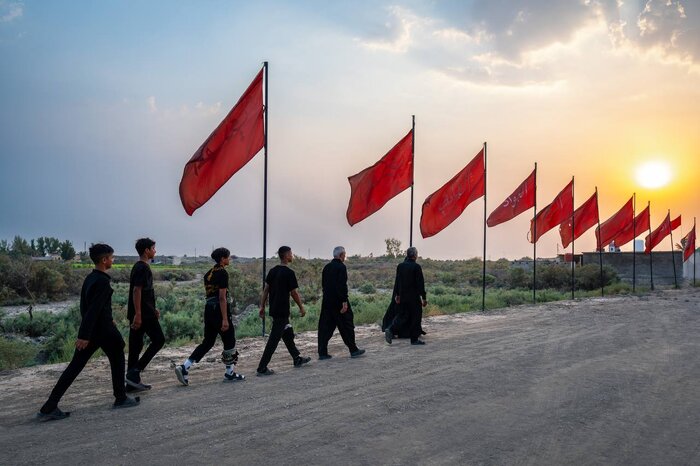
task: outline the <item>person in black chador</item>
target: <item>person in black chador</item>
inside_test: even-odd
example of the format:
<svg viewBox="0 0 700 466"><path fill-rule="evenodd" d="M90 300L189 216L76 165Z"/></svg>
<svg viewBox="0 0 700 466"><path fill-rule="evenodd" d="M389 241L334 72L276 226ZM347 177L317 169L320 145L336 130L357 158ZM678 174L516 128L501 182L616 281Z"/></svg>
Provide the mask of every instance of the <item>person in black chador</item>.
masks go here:
<svg viewBox="0 0 700 466"><path fill-rule="evenodd" d="M274 267L269 271L265 280L265 286L261 298L259 314L260 318L264 317L266 303L269 295L270 305L269 313L272 320L272 325L267 343L257 369L257 376L271 375L275 372L267 367L281 338L283 340L292 358L295 367L299 367L309 362L311 358L301 356L295 344L293 328L289 321L290 315L290 294L299 308L300 317L304 317L306 313L298 291L298 284L294 271L287 266L293 261L293 254L291 248L287 246L281 246L278 251L281 264Z"/></svg>
<svg viewBox="0 0 700 466"><path fill-rule="evenodd" d="M110 285L111 277L105 272L112 267L114 250L107 244L93 244L88 251L95 268L85 279L80 294L80 310L82 318L75 345L76 349L71 361L58 380L49 397L36 416L41 421L66 419L70 414L59 409L58 404L64 394L98 348L102 350L109 360L112 378L113 392L115 399L113 408L125 408L139 405L139 397L133 398L126 395L124 379L124 341L116 326L112 316L111 299L113 291Z"/></svg>
<svg viewBox="0 0 700 466"><path fill-rule="evenodd" d="M397 268L394 288L392 296L397 306L397 312L391 323L384 329L386 342L391 344L394 334L394 327L401 328L407 326L412 345L425 345L424 341L420 340L421 330L422 307L427 305L423 274L421 266L416 263L418 252L414 246L407 249L407 257Z"/></svg>
<svg viewBox="0 0 700 466"><path fill-rule="evenodd" d="M342 246L337 246L333 252L333 260L324 267L322 274L322 282L323 296L318 326L318 351L320 360L329 359L333 357L327 352L328 343L337 327L343 341L348 348L353 359L365 353L365 349L360 349L356 346L354 330L353 315L348 299L347 270L344 264L346 252Z"/></svg>
<svg viewBox="0 0 700 466"><path fill-rule="evenodd" d="M212 252L211 257L217 264L205 274L204 281L206 296L206 302L204 314L204 340L181 365L175 367L176 375L181 384L188 386L189 382L188 376L189 370L193 364L200 361L215 344L217 333L221 338L223 345L222 360L226 368L223 381L228 382L241 381L245 379L244 375L235 372L235 365L238 360L239 353L235 350L235 330L232 322L231 305L228 293L228 273L224 268L230 264L230 251L225 248L217 248Z"/></svg>
<svg viewBox="0 0 700 466"><path fill-rule="evenodd" d="M155 241L149 238L142 238L136 241L135 248L139 256L139 261L131 268L127 316L130 322L129 343L129 351L127 363L126 384L126 391L139 391L151 389L150 385L142 383L140 373L143 372L156 353L163 347L165 340L159 321L160 314L156 307L153 283L153 275L149 264L156 254ZM149 337L150 343L143 355L139 358L143 345L144 334Z"/></svg>

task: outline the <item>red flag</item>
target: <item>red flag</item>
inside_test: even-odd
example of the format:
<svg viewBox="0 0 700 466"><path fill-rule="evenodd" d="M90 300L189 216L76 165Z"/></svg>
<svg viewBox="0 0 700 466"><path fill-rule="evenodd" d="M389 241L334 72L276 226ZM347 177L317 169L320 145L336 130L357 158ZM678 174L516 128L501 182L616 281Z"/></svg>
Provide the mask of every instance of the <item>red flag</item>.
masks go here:
<svg viewBox="0 0 700 466"><path fill-rule="evenodd" d="M491 213L487 220L487 226L492 227L510 220L527 210L533 207L535 203L535 191L536 193L535 180L536 174L534 170L507 199Z"/></svg>
<svg viewBox="0 0 700 466"><path fill-rule="evenodd" d="M696 247L695 242L696 238L695 225L691 230L686 236L683 241L684 243L683 255L684 257L684 262L688 260L694 253Z"/></svg>
<svg viewBox="0 0 700 466"><path fill-rule="evenodd" d="M583 204L574 211L573 220L574 225L572 229L572 220L570 216L561 224L559 230L562 242L562 245L565 249L571 242L579 237L589 229L599 222L598 212L598 208L597 191Z"/></svg>
<svg viewBox="0 0 700 466"><path fill-rule="evenodd" d="M194 154L185 166L179 189L182 204L187 214L192 215L194 211L203 205L239 170L255 156L264 146L263 93L263 70L261 70L247 89L238 102Z"/></svg>
<svg viewBox="0 0 700 466"><path fill-rule="evenodd" d="M483 149L461 171L434 193L427 197L422 207L422 214L420 223L421 235L425 238L435 235L454 221L470 203L481 197L485 194L485 178L484 153Z"/></svg>
<svg viewBox="0 0 700 466"><path fill-rule="evenodd" d="M566 219L571 217L573 209L573 179L555 198L550 204L538 213L535 219L531 221L530 234L530 243L536 243L539 238L548 231L565 221Z"/></svg>
<svg viewBox="0 0 700 466"><path fill-rule="evenodd" d="M648 206L636 216L634 223L628 223L614 239L615 246L620 247L626 244L642 234L647 232L650 228L650 210Z"/></svg>
<svg viewBox="0 0 700 466"><path fill-rule="evenodd" d="M676 229L680 226L681 226L681 216L680 214L677 218L671 221L671 231L675 230Z"/></svg>
<svg viewBox="0 0 700 466"><path fill-rule="evenodd" d="M413 150L412 129L388 152L375 164L348 178L351 188L351 195L346 215L348 222L351 226L363 220L380 209L392 198L411 186L413 178L413 163L412 156Z"/></svg>
<svg viewBox="0 0 700 466"><path fill-rule="evenodd" d="M634 211L633 198L629 198L631 199L616 213L597 228L596 227L597 248L601 249L612 242L615 238L628 224L632 223L634 216Z"/></svg>
<svg viewBox="0 0 700 466"><path fill-rule="evenodd" d="M670 212L664 220L651 234L646 236L645 241L645 252L646 254L650 253L653 248L659 244L665 237L669 235L672 230L672 225L670 219Z"/></svg>

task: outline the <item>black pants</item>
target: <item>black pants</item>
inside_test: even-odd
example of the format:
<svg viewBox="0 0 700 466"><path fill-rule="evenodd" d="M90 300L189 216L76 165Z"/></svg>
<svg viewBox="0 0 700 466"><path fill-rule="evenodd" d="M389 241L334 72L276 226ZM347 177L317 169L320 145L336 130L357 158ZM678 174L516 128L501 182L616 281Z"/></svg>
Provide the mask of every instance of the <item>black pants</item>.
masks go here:
<svg viewBox="0 0 700 466"><path fill-rule="evenodd" d="M346 345L351 353L358 350L355 341L353 312L349 308L347 312L341 313L339 309L334 311L323 309L320 314L318 328L318 354L322 356L328 353L327 349L328 343L332 336L336 328L337 328L345 345Z"/></svg>
<svg viewBox="0 0 700 466"><path fill-rule="evenodd" d="M138 330L130 329L129 336L129 341L127 370L136 369L143 371L158 351L164 346L165 338L158 320L154 317L143 320L141 325ZM143 355L139 358L143 345L144 334L149 337L150 343Z"/></svg>
<svg viewBox="0 0 700 466"><path fill-rule="evenodd" d="M257 370L260 372L266 369L279 343L281 338L284 342L288 351L294 360L301 355L295 344L293 330L291 327L285 328L289 323L289 317L272 317L272 325L267 342Z"/></svg>
<svg viewBox="0 0 700 466"><path fill-rule="evenodd" d="M75 351L71 361L59 378L48 399L41 409L45 414L54 410L65 393L98 348L103 350L109 361L111 369L113 393L116 400L120 401L126 398L124 375L124 366L125 362L124 353L124 341L116 327L112 326L93 338L85 349Z"/></svg>
<svg viewBox="0 0 700 466"><path fill-rule="evenodd" d="M219 303L215 305L207 304L204 315L204 339L200 345L196 347L188 359L194 362L199 362L211 349L215 344L217 335L220 336L225 350L233 349L236 343L235 334L235 329L233 325L230 312L226 312L229 326L226 331L221 331L222 323L222 318Z"/></svg>
<svg viewBox="0 0 700 466"><path fill-rule="evenodd" d="M390 326L391 329L404 327L409 329L409 336L412 341L416 341L421 334L422 326L422 306L420 301L416 299L417 300L403 300L398 306L398 311L393 321Z"/></svg>

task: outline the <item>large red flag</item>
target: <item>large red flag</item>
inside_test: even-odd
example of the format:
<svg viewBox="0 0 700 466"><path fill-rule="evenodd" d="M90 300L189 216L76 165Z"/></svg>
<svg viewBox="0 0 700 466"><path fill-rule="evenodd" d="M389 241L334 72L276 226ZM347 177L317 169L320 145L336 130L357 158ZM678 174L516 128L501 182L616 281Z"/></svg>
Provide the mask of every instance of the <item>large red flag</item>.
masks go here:
<svg viewBox="0 0 700 466"><path fill-rule="evenodd" d="M645 241L645 252L646 254L650 253L653 248L659 244L664 238L670 234L672 230L672 226L669 213L664 220L651 234L646 236Z"/></svg>
<svg viewBox="0 0 700 466"><path fill-rule="evenodd" d="M535 183L536 172L534 170L504 202L495 209L489 216L487 220L487 226L492 227L510 220L527 210L533 207L535 203L535 194L536 190Z"/></svg>
<svg viewBox="0 0 700 466"><path fill-rule="evenodd" d="M634 209L633 198L629 198L631 199L617 212L611 217L600 225L596 230L597 248L601 249L612 242L615 238L628 224L632 223L634 216Z"/></svg>
<svg viewBox="0 0 700 466"><path fill-rule="evenodd" d="M683 255L684 257L684 262L688 260L693 254L695 250L696 234L695 225L691 230L686 236L682 242L684 243Z"/></svg>
<svg viewBox="0 0 700 466"><path fill-rule="evenodd" d="M650 210L648 206L636 216L634 223L628 223L614 239L615 246L620 247L626 244L642 234L647 232L650 228Z"/></svg>
<svg viewBox="0 0 700 466"><path fill-rule="evenodd" d="M578 238L589 229L599 222L598 212L598 208L597 191L583 204L574 211L573 220L574 225L572 229L572 220L571 215L561 224L559 230L562 242L562 246L565 248L574 240Z"/></svg>
<svg viewBox="0 0 700 466"><path fill-rule="evenodd" d="M264 146L263 93L263 70L261 70L237 103L199 148L185 166L179 189L182 204L187 214L192 215L194 211L203 205L239 170L255 156Z"/></svg>
<svg viewBox="0 0 700 466"><path fill-rule="evenodd" d="M449 181L434 193L427 197L422 207L422 214L420 223L421 235L425 238L435 235L454 221L470 203L481 197L485 194L485 181L484 150L482 149L466 166Z"/></svg>
<svg viewBox="0 0 700 466"><path fill-rule="evenodd" d="M681 226L681 216L680 214L677 218L671 221L671 231L675 230L676 229L680 226Z"/></svg>
<svg viewBox="0 0 700 466"><path fill-rule="evenodd" d="M348 178L351 188L351 195L346 215L348 222L351 226L363 220L380 209L392 198L411 186L413 178L413 139L412 129L388 152L375 164Z"/></svg>
<svg viewBox="0 0 700 466"><path fill-rule="evenodd" d="M564 222L567 217L571 217L573 209L573 179L554 199L550 204L539 212L534 220L531 221L530 234L530 243L536 243L539 238L548 231Z"/></svg>

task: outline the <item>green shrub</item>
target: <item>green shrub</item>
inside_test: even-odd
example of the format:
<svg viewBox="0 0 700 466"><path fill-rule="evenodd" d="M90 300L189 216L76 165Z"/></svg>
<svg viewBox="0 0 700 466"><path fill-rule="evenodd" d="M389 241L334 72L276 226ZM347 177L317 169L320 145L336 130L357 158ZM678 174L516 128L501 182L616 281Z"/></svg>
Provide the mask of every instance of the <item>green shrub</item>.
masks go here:
<svg viewBox="0 0 700 466"><path fill-rule="evenodd" d="M30 343L9 339L5 337L0 337L0 370L8 370L26 366L34 363L37 352L36 346Z"/></svg>

